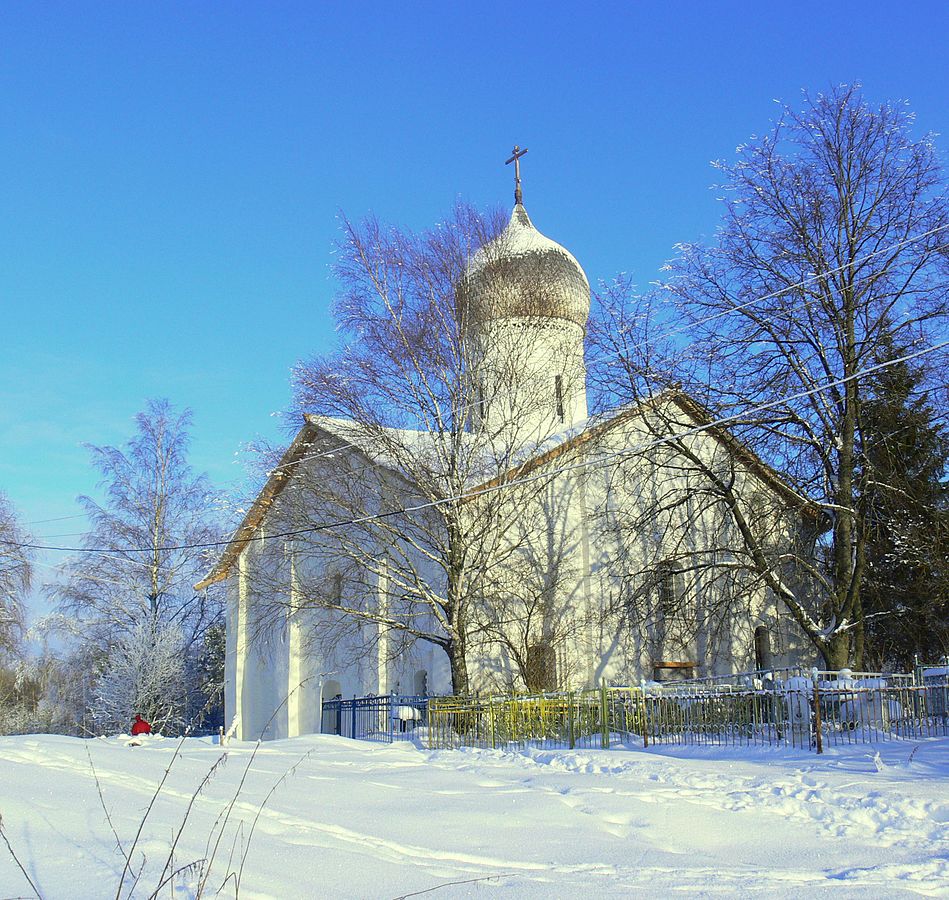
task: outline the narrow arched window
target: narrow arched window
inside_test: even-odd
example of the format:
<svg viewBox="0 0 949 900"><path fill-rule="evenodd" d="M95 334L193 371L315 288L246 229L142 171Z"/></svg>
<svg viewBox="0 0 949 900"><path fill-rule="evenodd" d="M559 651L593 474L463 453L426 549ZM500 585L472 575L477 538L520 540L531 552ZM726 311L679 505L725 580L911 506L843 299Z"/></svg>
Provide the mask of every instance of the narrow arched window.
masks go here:
<svg viewBox="0 0 949 900"><path fill-rule="evenodd" d="M655 570L654 577L657 593L658 607L657 611L664 620L669 620L682 615L682 598L683 592L680 568L676 562L667 561L659 564Z"/></svg>
<svg viewBox="0 0 949 900"><path fill-rule="evenodd" d="M329 574L325 583L325 605L329 607L338 607L342 605L342 599L344 587L344 580L341 572L336 571Z"/></svg>
<svg viewBox="0 0 949 900"><path fill-rule="evenodd" d="M555 387L556 411L559 421L564 422L565 416L562 375L558 374L555 377Z"/></svg>

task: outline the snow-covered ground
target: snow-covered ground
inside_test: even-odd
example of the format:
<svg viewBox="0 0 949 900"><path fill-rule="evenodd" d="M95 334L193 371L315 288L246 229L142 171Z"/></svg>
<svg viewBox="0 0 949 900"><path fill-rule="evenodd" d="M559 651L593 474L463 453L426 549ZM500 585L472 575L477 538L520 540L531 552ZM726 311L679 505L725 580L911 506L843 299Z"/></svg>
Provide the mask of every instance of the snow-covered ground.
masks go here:
<svg viewBox="0 0 949 900"><path fill-rule="evenodd" d="M332 737L309 737L262 745L238 793L254 745L235 743L197 796L174 855L174 867L208 856L227 804L236 796L205 896L213 896L228 872L236 873L246 849L239 890L243 898L399 897L422 891L425 896L565 897L711 895L876 897L949 896L949 739L833 749L824 756L767 749L580 751L424 751L410 744L374 745ZM3 831L43 898L114 898L125 862L104 811L127 852L178 742L157 738L140 747L127 747L122 739L82 740L57 736L0 737L0 809ZM176 759L132 853L132 869L144 868L133 895L147 898L159 883L170 845L196 789L222 753L210 740L188 739ZM0 841L0 897L33 897L30 886ZM196 881L191 870L163 889L162 897L193 897ZM233 875L221 896L234 896Z"/></svg>

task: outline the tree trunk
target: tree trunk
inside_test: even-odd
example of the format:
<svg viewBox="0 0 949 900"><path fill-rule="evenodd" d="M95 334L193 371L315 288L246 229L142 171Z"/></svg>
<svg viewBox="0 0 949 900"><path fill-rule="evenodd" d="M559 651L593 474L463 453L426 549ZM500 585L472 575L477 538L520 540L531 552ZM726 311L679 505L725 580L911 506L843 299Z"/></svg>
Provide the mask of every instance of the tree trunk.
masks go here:
<svg viewBox="0 0 949 900"><path fill-rule="evenodd" d="M445 519L448 539L447 548L447 617L451 625L451 636L446 649L450 661L453 693L457 695L466 695L469 691L469 685L466 658L468 608L463 583L465 569L464 552L464 535L457 503L452 503L445 511Z"/></svg>
<svg viewBox="0 0 949 900"><path fill-rule="evenodd" d="M469 691L469 681L463 643L453 639L446 648L450 661L453 695L467 695Z"/></svg>
<svg viewBox="0 0 949 900"><path fill-rule="evenodd" d="M827 670L836 671L848 667L850 656L850 637L848 632L844 632L835 635L821 646L821 653Z"/></svg>

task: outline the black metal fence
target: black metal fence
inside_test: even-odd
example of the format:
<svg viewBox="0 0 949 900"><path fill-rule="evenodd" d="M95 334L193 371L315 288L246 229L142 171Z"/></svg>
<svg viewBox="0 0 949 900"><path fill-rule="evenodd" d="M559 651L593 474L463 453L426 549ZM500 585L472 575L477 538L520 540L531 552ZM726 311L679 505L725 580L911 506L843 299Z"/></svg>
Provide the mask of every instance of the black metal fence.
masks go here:
<svg viewBox="0 0 949 900"><path fill-rule="evenodd" d="M832 687L817 682L810 685L776 685L768 689L695 692L691 694L645 694L641 735L644 743L712 745L781 745L820 752L827 746L877 742L889 740L949 735L948 686L881 685Z"/></svg>
<svg viewBox="0 0 949 900"><path fill-rule="evenodd" d="M412 738L417 728L426 726L428 697L388 695L357 697L349 699L338 698L322 702L321 732L356 739L384 742Z"/></svg>
<svg viewBox="0 0 949 900"><path fill-rule="evenodd" d="M725 746L774 745L821 752L825 747L949 735L949 677L940 677L925 684L914 684L902 677L852 679L849 672L843 679L792 675L784 679L756 680L753 686L687 684L635 687L604 687L594 690L527 695L416 697L386 695L326 701L322 710L322 733L383 742L416 738L431 749L467 746L500 748L533 747L585 747L601 749L657 744Z"/></svg>

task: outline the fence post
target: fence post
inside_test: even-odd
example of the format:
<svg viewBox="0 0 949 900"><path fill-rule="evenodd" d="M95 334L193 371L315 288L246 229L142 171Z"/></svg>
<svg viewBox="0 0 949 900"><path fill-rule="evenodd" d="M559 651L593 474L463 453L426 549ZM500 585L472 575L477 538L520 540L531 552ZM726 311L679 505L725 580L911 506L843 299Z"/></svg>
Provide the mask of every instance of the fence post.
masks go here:
<svg viewBox="0 0 949 900"><path fill-rule="evenodd" d="M352 703L351 726L351 736L353 740L357 738L356 730L357 726L357 721L356 702L357 698L354 693Z"/></svg>
<svg viewBox="0 0 949 900"><path fill-rule="evenodd" d="M568 726L569 748L574 750L575 744L574 715L574 694L571 690L567 695L568 709Z"/></svg>
<svg viewBox="0 0 949 900"><path fill-rule="evenodd" d="M644 683L641 683L640 690L640 696L642 715L642 729L643 747L644 749L648 748L649 743L648 738L648 724L646 696L645 687Z"/></svg>
<svg viewBox="0 0 949 900"><path fill-rule="evenodd" d="M600 709L601 731L601 749L609 749L609 732L607 691L605 679L602 679L600 689Z"/></svg>
<svg viewBox="0 0 949 900"><path fill-rule="evenodd" d="M397 708L397 699L395 691L391 691L389 697L388 711L390 743L394 742L396 730L396 720L395 715Z"/></svg>
<svg viewBox="0 0 949 900"><path fill-rule="evenodd" d="M822 735L822 727L820 709L820 699L818 678L815 674L813 681L813 695L814 719L816 750L817 754L822 754L823 750Z"/></svg>

